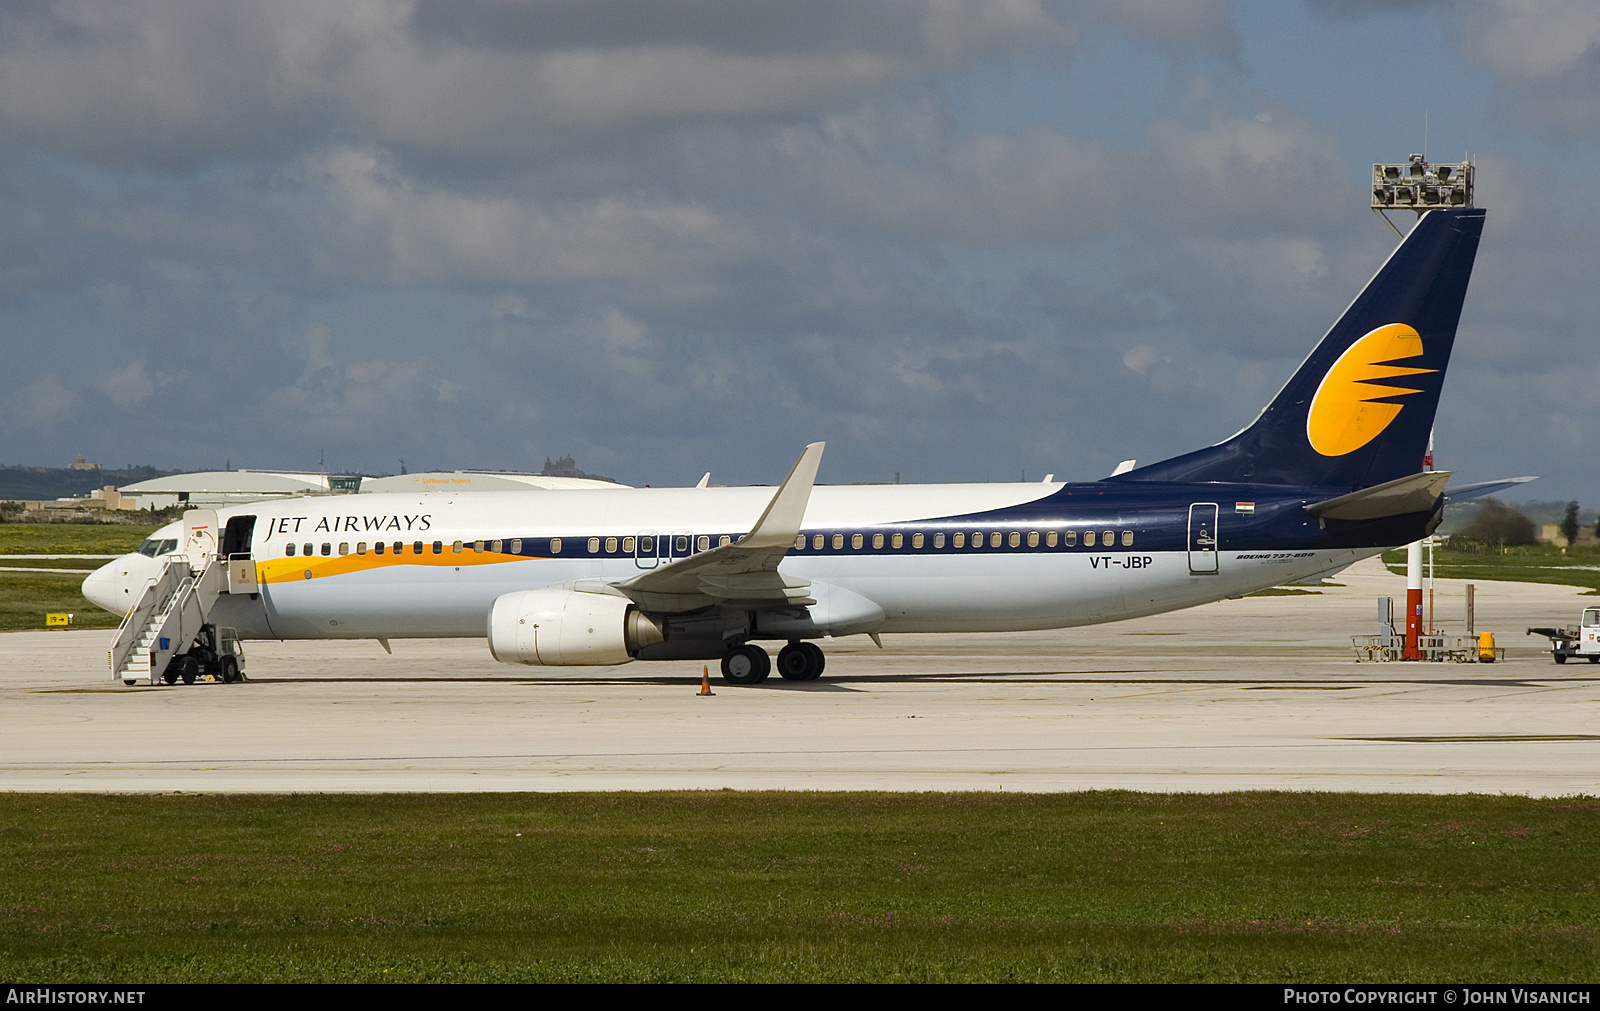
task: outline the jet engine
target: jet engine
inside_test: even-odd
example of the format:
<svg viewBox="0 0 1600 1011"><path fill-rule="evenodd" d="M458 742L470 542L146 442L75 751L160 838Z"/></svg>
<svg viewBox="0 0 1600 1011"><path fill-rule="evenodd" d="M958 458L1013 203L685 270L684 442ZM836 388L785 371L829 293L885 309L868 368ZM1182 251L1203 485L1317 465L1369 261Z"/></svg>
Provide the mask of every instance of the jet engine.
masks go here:
<svg viewBox="0 0 1600 1011"><path fill-rule="evenodd" d="M641 648L665 641L664 630L624 596L574 590L563 586L504 594L495 600L488 617L488 639L492 655L500 662L534 665L616 665L633 660Z"/></svg>

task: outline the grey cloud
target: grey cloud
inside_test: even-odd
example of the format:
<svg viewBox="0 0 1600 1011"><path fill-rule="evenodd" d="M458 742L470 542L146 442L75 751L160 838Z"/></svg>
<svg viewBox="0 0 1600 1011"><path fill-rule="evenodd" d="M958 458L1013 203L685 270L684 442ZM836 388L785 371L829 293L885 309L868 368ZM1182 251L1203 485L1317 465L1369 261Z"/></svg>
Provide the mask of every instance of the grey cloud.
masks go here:
<svg viewBox="0 0 1600 1011"><path fill-rule="evenodd" d="M75 419L82 403L79 395L67 387L56 373L48 373L32 380L14 394L6 405L6 415L12 427L42 434L49 433Z"/></svg>

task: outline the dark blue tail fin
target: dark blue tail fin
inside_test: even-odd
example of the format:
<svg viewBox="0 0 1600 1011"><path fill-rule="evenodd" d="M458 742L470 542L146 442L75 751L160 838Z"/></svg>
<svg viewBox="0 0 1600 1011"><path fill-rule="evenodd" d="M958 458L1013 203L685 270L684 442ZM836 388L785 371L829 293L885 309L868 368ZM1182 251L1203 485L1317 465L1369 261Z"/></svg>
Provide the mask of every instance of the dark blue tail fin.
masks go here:
<svg viewBox="0 0 1600 1011"><path fill-rule="evenodd" d="M1362 488L1420 472L1483 225L1483 209L1431 210L1421 220L1251 427L1223 443L1118 475L1114 481L1236 482Z"/></svg>

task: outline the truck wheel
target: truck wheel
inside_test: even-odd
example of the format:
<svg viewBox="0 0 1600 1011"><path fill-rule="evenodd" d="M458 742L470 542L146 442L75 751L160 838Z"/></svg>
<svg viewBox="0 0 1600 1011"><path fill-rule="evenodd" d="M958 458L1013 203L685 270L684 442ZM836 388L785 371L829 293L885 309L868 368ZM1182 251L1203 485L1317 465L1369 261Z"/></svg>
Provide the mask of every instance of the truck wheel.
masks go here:
<svg viewBox="0 0 1600 1011"><path fill-rule="evenodd" d="M1554 661L1558 664L1565 664L1567 657L1563 654L1553 654Z"/></svg>

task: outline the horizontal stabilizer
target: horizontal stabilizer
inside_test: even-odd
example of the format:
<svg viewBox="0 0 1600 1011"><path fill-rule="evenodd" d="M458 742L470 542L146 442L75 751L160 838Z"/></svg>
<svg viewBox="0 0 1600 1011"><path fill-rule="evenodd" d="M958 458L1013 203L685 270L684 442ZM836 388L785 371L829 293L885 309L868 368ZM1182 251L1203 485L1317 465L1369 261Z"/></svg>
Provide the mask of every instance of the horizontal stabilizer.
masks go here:
<svg viewBox="0 0 1600 1011"><path fill-rule="evenodd" d="M1448 502L1462 502L1494 494L1498 492L1537 480L1537 476L1526 476L1514 478L1468 484L1448 488L1446 493Z"/></svg>
<svg viewBox="0 0 1600 1011"><path fill-rule="evenodd" d="M1306 505L1304 509L1320 519L1367 520L1431 511L1448 481L1451 471L1430 471L1410 475L1344 495Z"/></svg>

